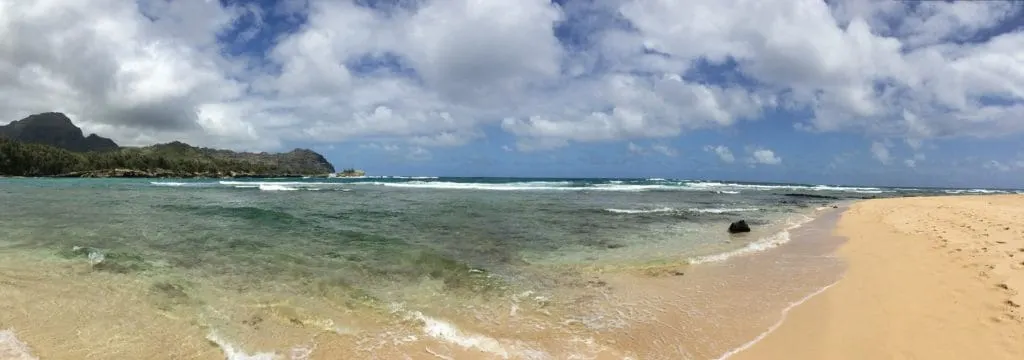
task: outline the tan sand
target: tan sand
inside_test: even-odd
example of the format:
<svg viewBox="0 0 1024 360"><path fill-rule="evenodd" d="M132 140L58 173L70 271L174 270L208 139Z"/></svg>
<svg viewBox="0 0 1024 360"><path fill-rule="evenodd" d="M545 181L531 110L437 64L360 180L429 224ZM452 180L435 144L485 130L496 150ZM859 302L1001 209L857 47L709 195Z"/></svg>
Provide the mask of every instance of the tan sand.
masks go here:
<svg viewBox="0 0 1024 360"><path fill-rule="evenodd" d="M858 203L842 216L836 233L849 239L839 252L848 262L848 272L838 284L791 310L781 326L762 340L730 359L785 360L814 359L987 359L1024 359L1024 321L1021 307L1024 303L1024 195L968 196L871 200Z"/></svg>

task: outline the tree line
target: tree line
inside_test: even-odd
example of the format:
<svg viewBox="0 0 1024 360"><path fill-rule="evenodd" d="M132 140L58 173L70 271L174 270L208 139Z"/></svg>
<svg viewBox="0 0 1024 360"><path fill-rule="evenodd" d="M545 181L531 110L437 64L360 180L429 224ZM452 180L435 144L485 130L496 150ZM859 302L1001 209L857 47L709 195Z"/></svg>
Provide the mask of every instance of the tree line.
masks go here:
<svg viewBox="0 0 1024 360"><path fill-rule="evenodd" d="M237 155L233 158L211 156L191 147L154 146L142 148L122 148L117 150L97 152L73 152L52 146L21 142L0 137L0 175L13 176L53 176L84 172L118 169L127 169L152 172L159 171L184 176L203 174L215 174L240 173L266 175L315 175L329 172L315 165L291 164L260 158L255 155L249 158Z"/></svg>

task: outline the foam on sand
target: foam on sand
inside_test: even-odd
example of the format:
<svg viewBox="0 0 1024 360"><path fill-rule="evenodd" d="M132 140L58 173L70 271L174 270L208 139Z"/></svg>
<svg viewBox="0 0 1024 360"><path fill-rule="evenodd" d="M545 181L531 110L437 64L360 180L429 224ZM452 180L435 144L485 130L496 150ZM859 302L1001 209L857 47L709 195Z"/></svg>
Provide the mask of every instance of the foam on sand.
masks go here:
<svg viewBox="0 0 1024 360"><path fill-rule="evenodd" d="M0 359L7 360L38 360L38 358L32 355L27 344L19 340L11 329L0 331Z"/></svg>
<svg viewBox="0 0 1024 360"><path fill-rule="evenodd" d="M426 335L444 342L456 345L468 350L470 349L479 351L494 355L504 359L510 358L510 352L496 339L487 336L465 332L453 324L446 321L428 316L418 311L406 311L402 309L400 305L396 304L392 306L392 312L403 313L407 319L419 321L423 326L422 330Z"/></svg>
<svg viewBox="0 0 1024 360"><path fill-rule="evenodd" d="M732 251L711 255L695 257L688 260L689 264L697 264L719 262L738 256L746 255L760 252L780 246L790 241L790 230L794 229L812 220L814 218L804 215L797 219L790 219L788 227L776 233L758 240L750 243L743 247Z"/></svg>
<svg viewBox="0 0 1024 360"><path fill-rule="evenodd" d="M234 345L228 342L215 332L211 332L207 335L207 339L217 345L222 351L224 353L227 360L273 360L277 359L277 355L273 353L266 353L248 354L239 349Z"/></svg>

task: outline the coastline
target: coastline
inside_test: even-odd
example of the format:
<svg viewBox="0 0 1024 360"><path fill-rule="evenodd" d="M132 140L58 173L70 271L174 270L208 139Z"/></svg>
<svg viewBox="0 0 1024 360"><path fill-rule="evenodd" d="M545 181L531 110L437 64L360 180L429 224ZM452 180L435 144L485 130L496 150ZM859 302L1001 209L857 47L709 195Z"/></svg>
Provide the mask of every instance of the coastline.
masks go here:
<svg viewBox="0 0 1024 360"><path fill-rule="evenodd" d="M842 280L786 311L780 325L736 351L721 357L735 360L758 359L880 359L903 358L944 359L982 358L987 359L1024 359L1024 321L1020 307L1024 299L1024 206L1024 195L986 195L882 199L857 202L842 214L834 233L847 239L837 253L849 266Z"/></svg>
<svg viewBox="0 0 1024 360"><path fill-rule="evenodd" d="M621 191L616 200L600 195L563 209L548 210L564 229L565 223L589 226L600 220L623 227L639 220L668 227L621 228L622 232L655 235L670 229L666 238L618 239L585 251L570 246L555 256L537 257L535 247L514 248L526 260L506 270L478 270L437 255L398 252L385 263L391 274L448 268L438 275L397 278L384 288L360 277L345 278L343 266L378 266L358 258L330 255L336 244L302 240L332 239L338 236L379 241L371 232L327 231L339 212L352 223L380 224L380 211L360 212L370 202L379 209L403 209L409 198L429 204L452 193L378 189L364 192L284 195L294 207L280 209L282 196L254 196L253 186L222 182L219 190L168 189L151 182L142 187L115 182L134 191L106 191L107 187L69 186L61 193L29 187L8 194L7 202L25 206L8 208L9 246L0 249L0 293L4 293L0 315L0 359L10 352L50 358L172 358L213 359L236 355L273 357L301 351L307 359L329 358L344 353L416 359L445 358L573 358L714 359L741 358L776 340L806 308L844 284L846 242L850 235L837 229L874 230L886 222L912 234L911 222L932 230L932 222L947 219L926 217L936 198L908 198L861 201L849 194L837 203L821 195L801 207L788 192L765 195L752 193L743 198L699 192L658 193L656 203L633 191ZM96 195L118 207L87 214L96 221L121 220L102 229L88 226L46 232L49 223L69 223L80 203L96 204ZM521 201L519 192L460 192L469 203L510 204ZM429 228L462 226L462 221L438 221L434 211L391 212ZM703 240L686 249L677 226L680 215L707 219L690 228ZM752 233L715 237L731 217L748 217L757 226ZM809 336L800 333L783 342L781 356L753 356L758 359L789 358L804 342L824 337L816 332ZM528 215L506 220L508 214L534 214L515 207L491 210L493 222L532 222ZM906 223L888 221L894 207L908 207L906 202L919 203ZM879 216L851 226L849 215L877 203ZM230 257L288 257L272 269ZM203 234L202 249L179 243L183 230ZM480 279L493 276L498 288L478 295ZM286 248L239 241L273 237ZM973 197L985 200L954 215L983 211L990 197ZM530 192L531 197L573 198L560 192ZM1016 245L992 233L993 249ZM650 255L667 249L681 252L666 260ZM1010 211L1006 220L1013 229L1021 212ZM834 358L826 351L806 355L806 359ZM786 212L754 213L777 205L785 206ZM144 229L142 237L133 238L122 229ZM382 192L402 202L380 204ZM514 274L530 281L507 282L503 275ZM680 202L668 208L663 198L672 195ZM533 191L538 183L553 188L550 182L521 184ZM1011 209L1021 196L1007 196ZM178 352L167 353L167 344L177 344ZM932 304L928 298L909 305ZM566 182L557 189L577 189ZM610 183L622 187L651 185ZM1006 294L1019 286L1007 283ZM294 225L314 230L296 232ZM231 244L248 246L239 252ZM118 239L131 238L130 247ZM122 322L125 315L138 321ZM487 182L469 184L486 188Z"/></svg>

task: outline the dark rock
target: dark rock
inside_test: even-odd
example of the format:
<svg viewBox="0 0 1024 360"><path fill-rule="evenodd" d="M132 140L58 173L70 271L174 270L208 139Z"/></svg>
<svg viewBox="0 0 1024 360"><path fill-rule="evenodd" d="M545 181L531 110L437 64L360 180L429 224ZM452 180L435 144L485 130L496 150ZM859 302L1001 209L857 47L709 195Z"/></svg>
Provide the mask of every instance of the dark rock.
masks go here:
<svg viewBox="0 0 1024 360"><path fill-rule="evenodd" d="M728 233L735 233L750 232L751 230L749 226L744 219L736 222L731 223L728 229Z"/></svg>

